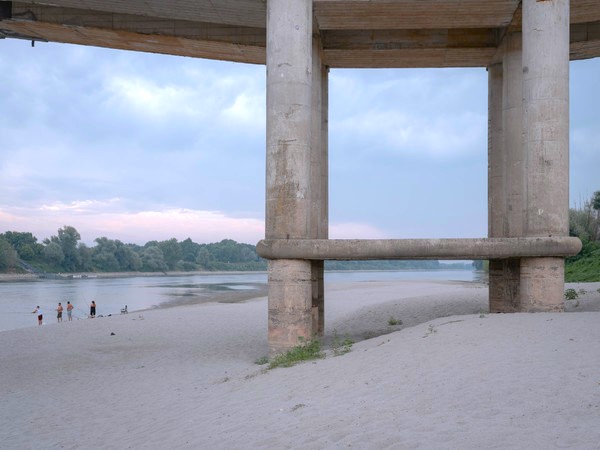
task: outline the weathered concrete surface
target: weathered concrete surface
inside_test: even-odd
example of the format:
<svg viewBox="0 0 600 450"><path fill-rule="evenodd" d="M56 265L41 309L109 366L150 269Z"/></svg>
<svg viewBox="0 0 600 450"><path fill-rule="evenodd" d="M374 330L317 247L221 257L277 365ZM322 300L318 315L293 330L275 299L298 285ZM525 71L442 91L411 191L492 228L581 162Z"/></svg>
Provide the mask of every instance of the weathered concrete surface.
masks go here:
<svg viewBox="0 0 600 450"><path fill-rule="evenodd" d="M280 353L299 344L302 338L308 340L313 336L312 309L312 298L311 265L310 261L294 260L278 260L269 262L269 270L268 281L269 285L268 302L268 331L269 351L270 355Z"/></svg>
<svg viewBox="0 0 600 450"><path fill-rule="evenodd" d="M488 67L488 238L505 237L507 233L505 225L506 207L506 175L505 152L503 146L504 139L503 120L503 65L499 63Z"/></svg>
<svg viewBox="0 0 600 450"><path fill-rule="evenodd" d="M499 260L497 259L489 261L489 309L491 313L504 313L519 312L521 303L520 282L520 270L521 260L513 258Z"/></svg>
<svg viewBox="0 0 600 450"><path fill-rule="evenodd" d="M315 31L312 42L312 117L311 140L310 186L311 202L309 237L313 238L328 239L328 172L327 168L328 154L327 138L328 90L328 70L322 62L322 43L319 35ZM313 334L322 335L325 327L324 317L325 311L324 286L324 261L312 261L312 300Z"/></svg>
<svg viewBox="0 0 600 450"><path fill-rule="evenodd" d="M490 74L489 97L494 103L490 103L490 146L495 146L489 153L489 165L490 186L488 207L490 210L489 237L524 237L526 161L523 142L523 106L522 91L523 87L522 68L522 33L512 30L504 38L502 48L502 73L492 78L493 70ZM490 265L490 310L497 312L511 312L518 311L520 299L519 260L501 261L491 260Z"/></svg>
<svg viewBox="0 0 600 450"><path fill-rule="evenodd" d="M556 312L564 310L564 258L524 258L521 260L520 273L520 297L519 312Z"/></svg>
<svg viewBox="0 0 600 450"><path fill-rule="evenodd" d="M503 128L502 111L503 101L502 97L503 85L503 67L501 62L488 67L488 207L488 237L492 238L506 236L504 223L506 203L505 153L503 147ZM505 279L502 260L489 260L489 296L490 312L492 308L492 304L496 305L504 303Z"/></svg>
<svg viewBox="0 0 600 450"><path fill-rule="evenodd" d="M286 239L307 238L311 236L312 204L314 199L311 188L311 175L313 112L313 81L312 2L308 0L289 2L285 0L270 0L267 9L267 83L266 208L266 237L274 239ZM279 260L269 263L269 338L270 354L298 345L298 338L310 339L313 334L312 280L313 275L310 261L291 261Z"/></svg>
<svg viewBox="0 0 600 450"><path fill-rule="evenodd" d="M268 239L260 241L255 249L261 257L268 259L345 260L402 259L502 259L539 256L573 256L581 250L581 241L574 237L533 237L531 238L516 238L430 239L366 240L354 239L343 240L279 239Z"/></svg>
<svg viewBox="0 0 600 450"><path fill-rule="evenodd" d="M526 0L523 4L523 92L524 144L527 164L525 189L526 207L525 236L568 236L569 162L569 0L538 1ZM524 259L521 265L521 309L529 311L554 311L562 308L564 285L564 260L556 258Z"/></svg>
<svg viewBox="0 0 600 450"><path fill-rule="evenodd" d="M556 0L543 2L528 0L523 3L523 68L524 136L527 159L527 184L526 188L527 204L526 236L559 236L568 234L569 136L569 0Z"/></svg>
<svg viewBox="0 0 600 450"><path fill-rule="evenodd" d="M523 138L523 77L522 54L522 33L509 33L505 38L505 48L503 66L503 110L502 114L504 138L503 138L505 186L506 191L504 214L504 237L524 237L525 209L525 201L526 159Z"/></svg>
<svg viewBox="0 0 600 450"><path fill-rule="evenodd" d="M266 238L305 238L310 236L311 205L310 184L311 139L312 115L312 22L311 1L305 0L291 3L280 0L271 0L268 6L267 103L266 170Z"/></svg>

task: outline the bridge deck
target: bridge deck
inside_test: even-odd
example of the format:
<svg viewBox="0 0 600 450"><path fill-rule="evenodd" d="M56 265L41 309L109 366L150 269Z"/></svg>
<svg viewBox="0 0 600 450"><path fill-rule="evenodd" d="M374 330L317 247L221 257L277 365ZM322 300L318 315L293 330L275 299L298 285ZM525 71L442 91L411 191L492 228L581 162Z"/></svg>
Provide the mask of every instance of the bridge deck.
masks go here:
<svg viewBox="0 0 600 450"><path fill-rule="evenodd" d="M51 41L260 64L265 64L266 28L266 0L181 0L177 1L149 0L65 0L14 2L0 0L0 37L13 37L31 40ZM323 43L324 63L332 68L421 67L486 67L496 61L499 45L507 29L520 25L520 0L313 0L315 24ZM582 59L600 56L600 2L593 0L571 0L571 59Z"/></svg>

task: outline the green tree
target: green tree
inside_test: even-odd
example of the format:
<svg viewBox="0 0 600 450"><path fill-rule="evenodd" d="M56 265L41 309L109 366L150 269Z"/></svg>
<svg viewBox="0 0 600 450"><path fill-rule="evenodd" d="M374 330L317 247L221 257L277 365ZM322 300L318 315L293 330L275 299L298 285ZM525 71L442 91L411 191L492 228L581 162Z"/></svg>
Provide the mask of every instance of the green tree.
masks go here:
<svg viewBox="0 0 600 450"><path fill-rule="evenodd" d="M143 265L143 270L148 271L161 271L163 272L168 270L168 267L164 260L164 256L161 249L157 246L149 246L144 249L141 256Z"/></svg>
<svg viewBox="0 0 600 450"><path fill-rule="evenodd" d="M593 195L591 202L592 207L596 212L596 226L595 230L594 239L595 241L600 240L600 191L596 191Z"/></svg>
<svg viewBox="0 0 600 450"><path fill-rule="evenodd" d="M595 242L600 240L600 191L596 191L591 198L584 203L583 207L569 209L569 234L580 238L583 243L590 242Z"/></svg>
<svg viewBox="0 0 600 450"><path fill-rule="evenodd" d="M182 251L175 237L169 240L163 241L158 243L158 246L162 252L165 262L169 270L176 270L178 263L182 258Z"/></svg>
<svg viewBox="0 0 600 450"><path fill-rule="evenodd" d="M117 251L117 241L112 240L105 237L95 238L96 246L94 247L92 260L93 264L98 270L106 272L116 272L121 270L121 265L116 255Z"/></svg>
<svg viewBox="0 0 600 450"><path fill-rule="evenodd" d="M132 247L117 240L116 243L116 256L122 270L129 271L137 271L141 269L143 264L141 258L138 254Z"/></svg>
<svg viewBox="0 0 600 450"><path fill-rule="evenodd" d="M7 231L2 235L12 246L17 252L20 258L30 261L41 255L43 251L43 245L37 242L37 238L33 236L31 232L25 232Z"/></svg>
<svg viewBox="0 0 600 450"><path fill-rule="evenodd" d="M0 234L0 271L7 271L12 270L18 268L19 264L19 259L17 251L13 247L11 243L5 238Z"/></svg>
<svg viewBox="0 0 600 450"><path fill-rule="evenodd" d="M45 259L50 263L57 266L61 267L65 257L60 245L56 242L48 242L44 248L43 254Z"/></svg>
<svg viewBox="0 0 600 450"><path fill-rule="evenodd" d="M195 243L189 237L180 243L181 252L183 261L190 262L195 262L199 251L201 247L199 244Z"/></svg>
<svg viewBox="0 0 600 450"><path fill-rule="evenodd" d="M64 227L58 229L58 236L51 236L51 238L44 241L46 247L51 243L55 243L60 247L63 256L61 265L64 270L68 272L76 271L80 269L80 256L77 248L78 242L81 238L77 230L71 226L65 225ZM52 251L50 252L56 256L56 252Z"/></svg>
<svg viewBox="0 0 600 450"><path fill-rule="evenodd" d="M595 191L592 197L592 208L598 212L596 213L600 215L600 191Z"/></svg>
<svg viewBox="0 0 600 450"><path fill-rule="evenodd" d="M105 237L95 238L96 245L93 249L93 255L92 260L94 267L101 271L107 272L130 271L139 271L142 267L142 260L139 255L135 250L136 246L129 244L125 244L118 240L112 240Z"/></svg>
<svg viewBox="0 0 600 450"><path fill-rule="evenodd" d="M195 262L203 268L203 269L208 270L211 257L210 253L206 245L202 245L198 251Z"/></svg>
<svg viewBox="0 0 600 450"><path fill-rule="evenodd" d="M93 249L89 247L83 243L78 244L78 249L80 264L80 270L88 272L93 270L92 258L93 256Z"/></svg>

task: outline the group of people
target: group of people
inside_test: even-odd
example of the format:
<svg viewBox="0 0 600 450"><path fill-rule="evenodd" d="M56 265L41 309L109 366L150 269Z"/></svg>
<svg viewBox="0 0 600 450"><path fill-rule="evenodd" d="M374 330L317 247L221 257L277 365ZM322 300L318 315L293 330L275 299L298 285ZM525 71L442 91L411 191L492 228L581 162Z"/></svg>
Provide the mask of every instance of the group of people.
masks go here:
<svg viewBox="0 0 600 450"><path fill-rule="evenodd" d="M38 325L42 326L43 322L43 312L39 305L38 305L32 313L37 314L38 321ZM68 321L72 321L72 312L74 308L70 301L67 301L66 309ZM60 301L56 309L57 315L57 322L62 322L62 317L64 309ZM89 318L95 318L96 314L96 304L94 300L92 300L90 306L90 311Z"/></svg>

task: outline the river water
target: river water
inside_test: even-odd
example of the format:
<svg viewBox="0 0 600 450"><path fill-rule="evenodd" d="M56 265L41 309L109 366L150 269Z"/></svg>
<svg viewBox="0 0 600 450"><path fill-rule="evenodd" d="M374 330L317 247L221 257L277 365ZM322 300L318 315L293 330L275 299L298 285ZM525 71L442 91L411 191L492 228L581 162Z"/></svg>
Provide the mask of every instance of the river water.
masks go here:
<svg viewBox="0 0 600 450"><path fill-rule="evenodd" d="M75 320L88 317L90 300L95 300L97 304L97 315L105 315L120 314L121 308L127 307L129 312L188 303L197 303L205 301L224 301L231 299L266 295L267 273L208 273L192 275L113 278L94 278L0 282L0 331L33 326L37 326L37 318L32 312L38 304L43 311L45 324L56 323L56 308L59 301L65 308L62 319L66 321L66 304L69 300L74 306L73 316ZM326 282L384 281L396 280L442 280L473 281L477 279L476 272L465 270L418 271L356 271L326 272L325 277Z"/></svg>

